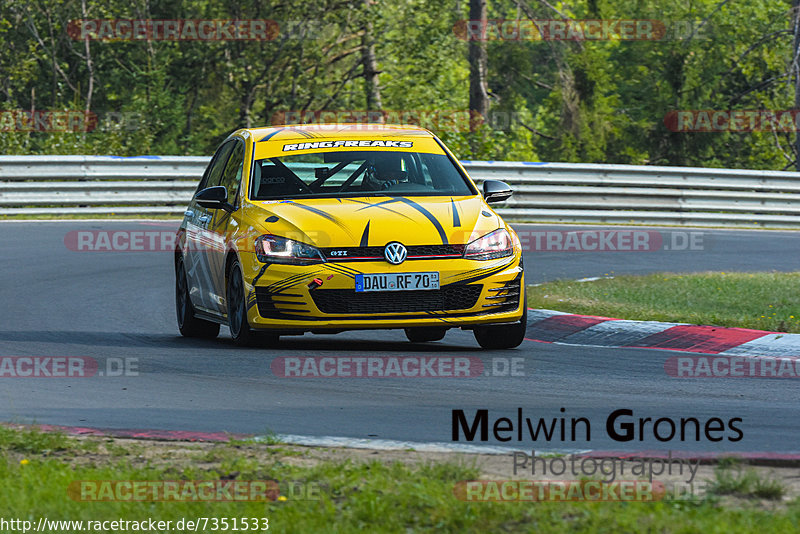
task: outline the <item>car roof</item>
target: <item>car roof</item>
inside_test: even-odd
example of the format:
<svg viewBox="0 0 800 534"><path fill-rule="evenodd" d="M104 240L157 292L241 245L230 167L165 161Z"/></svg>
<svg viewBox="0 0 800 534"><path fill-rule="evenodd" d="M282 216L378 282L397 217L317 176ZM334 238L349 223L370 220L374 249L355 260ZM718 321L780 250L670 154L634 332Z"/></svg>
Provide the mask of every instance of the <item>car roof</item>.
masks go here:
<svg viewBox="0 0 800 534"><path fill-rule="evenodd" d="M245 129L253 135L255 142L274 140L310 139L321 140L329 138L336 138L345 137L357 139L362 138L366 139L385 136L398 137L434 137L429 130L413 125L399 125L389 124L341 123L334 124L276 125L278 126Z"/></svg>

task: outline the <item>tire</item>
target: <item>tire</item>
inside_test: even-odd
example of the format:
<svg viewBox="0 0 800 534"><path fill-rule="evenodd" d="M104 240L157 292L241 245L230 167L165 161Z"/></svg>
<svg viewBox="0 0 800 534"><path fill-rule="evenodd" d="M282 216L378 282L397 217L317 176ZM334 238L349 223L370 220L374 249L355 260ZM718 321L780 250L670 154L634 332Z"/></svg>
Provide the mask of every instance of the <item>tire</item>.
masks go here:
<svg viewBox="0 0 800 534"><path fill-rule="evenodd" d="M257 340L257 335L250 327L247 316L247 309L244 291L244 283L241 269L238 258L233 260L228 272L226 294L229 329L234 343L239 346L253 346Z"/></svg>
<svg viewBox="0 0 800 534"><path fill-rule="evenodd" d="M523 341L525 337L527 325L527 303L525 297L525 292L523 292L523 313L521 319L516 323L509 325L482 326L474 328L474 336L481 347L485 349L510 349L518 347Z"/></svg>
<svg viewBox="0 0 800 534"><path fill-rule="evenodd" d="M219 333L220 325L217 323L200 319L196 317L189 295L188 284L186 273L182 256L178 258L176 265L176 312L179 331L184 337L212 339L217 337Z"/></svg>
<svg viewBox="0 0 800 534"><path fill-rule="evenodd" d="M439 341L444 338L447 330L446 328L436 327L419 327L415 328L405 328L405 334L409 341L416 343Z"/></svg>

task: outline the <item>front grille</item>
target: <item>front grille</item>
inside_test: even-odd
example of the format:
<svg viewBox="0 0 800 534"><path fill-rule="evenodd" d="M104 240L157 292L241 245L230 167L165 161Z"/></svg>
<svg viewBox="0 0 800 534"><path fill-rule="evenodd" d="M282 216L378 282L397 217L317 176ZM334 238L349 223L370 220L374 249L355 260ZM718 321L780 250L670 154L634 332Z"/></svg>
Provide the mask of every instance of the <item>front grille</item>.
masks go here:
<svg viewBox="0 0 800 534"><path fill-rule="evenodd" d="M321 249L326 259L340 261L344 261L358 259L376 259L383 260L384 256L384 246L371 246L367 247L351 247L325 248ZM409 259L432 257L462 257L466 246L462 244L443 244L441 245L411 245L406 247Z"/></svg>
<svg viewBox="0 0 800 534"><path fill-rule="evenodd" d="M425 245L409 246L407 247L408 255L412 257L417 256L435 256L458 255L463 255L466 246L462 244L455 244L453 245Z"/></svg>
<svg viewBox="0 0 800 534"><path fill-rule="evenodd" d="M324 313L337 314L363 314L462 310L474 307L480 296L483 286L475 284L473 285L456 285L446 286L438 290L423 290L380 292L356 292L351 289L317 289L310 292L316 306Z"/></svg>

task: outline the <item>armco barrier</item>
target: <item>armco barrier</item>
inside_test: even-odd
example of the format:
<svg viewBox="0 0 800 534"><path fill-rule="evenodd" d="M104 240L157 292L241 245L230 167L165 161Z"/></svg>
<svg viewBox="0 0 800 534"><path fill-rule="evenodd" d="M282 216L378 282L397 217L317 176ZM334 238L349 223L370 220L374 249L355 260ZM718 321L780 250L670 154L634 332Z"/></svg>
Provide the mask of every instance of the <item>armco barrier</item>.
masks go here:
<svg viewBox="0 0 800 534"><path fill-rule="evenodd" d="M593 164L465 161L464 165L477 183L489 179L504 180L514 187L515 195L498 209L508 219L526 221L711 226L751 226L800 228L800 173L790 172ZM0 156L0 215L119 214L182 214L208 161L207 157L157 156L131 157L94 156Z"/></svg>

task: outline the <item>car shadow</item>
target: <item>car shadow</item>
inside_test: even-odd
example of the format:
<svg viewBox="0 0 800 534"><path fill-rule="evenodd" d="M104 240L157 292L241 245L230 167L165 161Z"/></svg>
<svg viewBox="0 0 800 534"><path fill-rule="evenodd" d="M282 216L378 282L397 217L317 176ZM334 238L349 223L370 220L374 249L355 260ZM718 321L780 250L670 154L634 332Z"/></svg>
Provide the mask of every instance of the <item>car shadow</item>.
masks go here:
<svg viewBox="0 0 800 534"><path fill-rule="evenodd" d="M452 352L481 352L480 347L454 343L446 338L442 342L414 343L402 340L357 339L327 335L284 336L276 343L259 340L251 347L240 347L234 344L232 339L224 334L218 338L210 340L183 337L175 334L157 334L138 332L106 332L58 330L42 331L0 331L0 342L13 343L29 343L33 345L84 345L96 347L178 349L192 349L204 352L220 350L250 352L263 350L276 351L327 351L358 352L371 351L417 353Z"/></svg>
<svg viewBox="0 0 800 534"><path fill-rule="evenodd" d="M422 353L466 352L481 352L482 350L478 345L470 346L462 344L458 344L446 339L438 342L416 343L400 340L389 340L338 338L332 335L316 336L312 334L307 334L303 336L289 336L281 337L277 343L266 340L258 340L252 347L239 347L234 344L232 339L227 337L221 337L215 340L217 345L224 345L227 350L236 349L247 350L260 349L274 351L316 351L363 352L368 351L387 352Z"/></svg>

